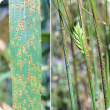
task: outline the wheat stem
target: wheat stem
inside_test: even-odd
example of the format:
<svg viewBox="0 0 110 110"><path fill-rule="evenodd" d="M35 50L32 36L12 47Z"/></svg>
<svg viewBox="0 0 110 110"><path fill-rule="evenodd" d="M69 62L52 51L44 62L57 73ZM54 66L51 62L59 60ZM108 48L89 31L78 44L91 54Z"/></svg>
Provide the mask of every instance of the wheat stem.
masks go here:
<svg viewBox="0 0 110 110"><path fill-rule="evenodd" d="M60 11L58 11L59 13L60 21L62 33L62 37L63 45L64 52L66 67L67 74L69 89L70 93L70 97L71 101L72 110L75 110L74 98L73 93L73 89L71 77L70 68L68 56L67 45L66 39L64 26L62 17ZM59 8L60 8L59 1L60 0L57 0Z"/></svg>
<svg viewBox="0 0 110 110"><path fill-rule="evenodd" d="M109 104L108 93L107 88L107 84L105 70L105 66L103 57L102 52L100 41L100 37L98 25L96 14L94 2L93 0L90 0L91 5L93 13L94 23L96 32L97 40L98 48L100 59L101 72L102 80L104 94L105 106L106 110L110 107Z"/></svg>
<svg viewBox="0 0 110 110"><path fill-rule="evenodd" d="M86 60L87 70L89 82L91 92L93 105L94 110L96 110L95 96L94 91L93 79L92 75L92 71L90 59L90 55L89 54L87 41L85 28L84 23L82 12L82 9L80 4L80 0L78 0L79 5L78 3L79 6L81 19L82 23L83 35L84 36L83 40L84 52Z"/></svg>

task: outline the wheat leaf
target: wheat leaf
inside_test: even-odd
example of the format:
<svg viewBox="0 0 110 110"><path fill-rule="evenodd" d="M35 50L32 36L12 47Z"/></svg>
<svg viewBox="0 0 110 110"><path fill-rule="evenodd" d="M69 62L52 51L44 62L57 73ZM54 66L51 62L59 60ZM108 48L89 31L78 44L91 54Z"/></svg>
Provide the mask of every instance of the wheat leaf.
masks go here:
<svg viewBox="0 0 110 110"><path fill-rule="evenodd" d="M12 90L13 102L12 104L13 110L41 110L41 63L42 59L41 40L41 29L40 4L40 0L9 0L9 22L10 44L11 62Z"/></svg>

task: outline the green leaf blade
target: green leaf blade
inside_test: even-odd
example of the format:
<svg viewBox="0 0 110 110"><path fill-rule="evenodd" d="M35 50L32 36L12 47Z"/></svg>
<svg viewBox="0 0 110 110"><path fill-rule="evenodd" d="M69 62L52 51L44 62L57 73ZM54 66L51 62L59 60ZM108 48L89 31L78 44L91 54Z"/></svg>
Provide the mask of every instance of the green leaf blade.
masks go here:
<svg viewBox="0 0 110 110"><path fill-rule="evenodd" d="M39 0L33 1L35 0L27 1L28 0L24 1L23 0L19 1L10 0L9 4L9 8L10 12L9 11L10 29L10 44L11 52L10 50L11 56L11 64L12 80L12 84L13 104L13 110L37 110L41 109L41 62L42 58L41 47L41 29L40 10L40 2Z"/></svg>

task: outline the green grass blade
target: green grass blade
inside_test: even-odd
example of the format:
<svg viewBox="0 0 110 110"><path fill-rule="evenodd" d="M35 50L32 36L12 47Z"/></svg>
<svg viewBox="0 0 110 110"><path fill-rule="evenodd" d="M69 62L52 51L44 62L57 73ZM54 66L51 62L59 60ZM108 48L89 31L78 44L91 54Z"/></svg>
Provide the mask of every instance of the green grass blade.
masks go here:
<svg viewBox="0 0 110 110"><path fill-rule="evenodd" d="M109 43L110 43L109 38L110 37L110 32L109 31L110 30L110 26L109 25L110 25L110 23L109 23L108 10L107 9L108 9L108 1L107 0L105 1L105 6L106 6L106 22L107 22L106 31L105 31L106 32L106 41L105 41L106 48L105 51L106 51L106 54L105 54L106 55L106 60L105 63L106 63L106 79L107 79L107 90L108 90L109 100L110 101L110 95L109 95L109 69L110 69L109 64L110 63L109 61L109 49L108 49ZM110 103L110 102L109 102Z"/></svg>
<svg viewBox="0 0 110 110"><path fill-rule="evenodd" d="M83 42L84 52L86 60L87 70L89 82L91 92L93 105L94 110L96 110L95 96L94 89L93 81L92 72L91 64L90 59L90 55L89 54L87 41L85 28L84 23L82 12L81 5L80 4L80 0L78 0L79 5L78 3L79 6L81 19L82 23L83 34L84 38L83 36Z"/></svg>
<svg viewBox="0 0 110 110"><path fill-rule="evenodd" d="M62 33L63 46L65 59L66 64L66 68L68 81L69 88L71 101L72 110L75 110L75 107L73 93L73 89L71 77L70 68L68 56L67 45L66 39L64 26L62 17L60 11L59 12L60 21ZM57 0L59 7L60 5L59 4L59 0Z"/></svg>
<svg viewBox="0 0 110 110"><path fill-rule="evenodd" d="M73 34L72 36L71 30L67 22L66 21L65 17L64 17L63 13L58 4L55 0L52 0L53 3L57 10L61 12L60 13L62 17L63 21L64 19L64 23L65 23L69 33L71 34L73 40Z"/></svg>
<svg viewBox="0 0 110 110"><path fill-rule="evenodd" d="M72 37L71 38L71 44L72 52L73 60L74 74L75 85L76 87L75 86L77 99L77 104L78 110L81 110L81 106L79 96L78 86L77 79L78 79L77 76L77 70L76 65L77 67L76 62L76 56L74 51L74 47Z"/></svg>
<svg viewBox="0 0 110 110"><path fill-rule="evenodd" d="M90 0L93 13L95 27L97 38L98 49L100 58L101 74L102 76L102 81L104 94L105 106L106 110L110 107L109 104L109 100L107 88L107 84L105 70L105 66L103 57L102 52L100 41L100 37L98 25L96 13L95 9L94 0Z"/></svg>
<svg viewBox="0 0 110 110"><path fill-rule="evenodd" d="M73 15L73 11L72 14L72 21L73 19L71 27L72 26L74 25ZM72 4L71 0L70 0L71 10L72 12Z"/></svg>
<svg viewBox="0 0 110 110"><path fill-rule="evenodd" d="M99 100L99 93L98 86L99 88L98 81L97 73L96 66L96 61L94 51L94 40L93 29L91 28L92 26L92 22L91 18L87 12L86 15L86 20L87 18L86 22L88 22L85 24L90 23L90 26L89 24L87 25L88 35L91 39L91 46L92 52L93 64L93 68L95 79L95 84L96 98L97 103L98 101L98 105L97 109L101 109L101 104ZM87 5L91 5L90 4L86 4L90 1L87 2L87 0L85 0L84 7L86 9L87 9Z"/></svg>
<svg viewBox="0 0 110 110"><path fill-rule="evenodd" d="M19 1L11 0L9 2L9 22L10 44L11 62L12 82L12 86L13 106L13 110L40 110L41 108L41 62L42 58L41 45L41 29L40 10L40 1L38 0L23 0Z"/></svg>
<svg viewBox="0 0 110 110"><path fill-rule="evenodd" d="M66 13L67 19L68 19L69 27L71 27L71 25L70 21L66 8L65 4L63 0L61 0Z"/></svg>
<svg viewBox="0 0 110 110"><path fill-rule="evenodd" d="M76 62L76 56L74 52L74 47L72 38L73 36L72 37L70 33L71 41L71 46L73 59L74 75L75 85L77 99L77 104L78 110L81 110L81 108L79 96L78 86L77 79L77 75ZM72 29L71 27L74 26L70 24L70 20L68 15L67 12L65 4L63 1L64 0L62 0L63 6L65 10L67 18L68 18L69 26L71 30L71 34L72 32L73 34ZM77 38L76 40L74 35L74 39L76 42L80 42L79 41ZM71 0L70 1L71 9L72 11L72 7ZM73 12L72 14L72 21L73 19ZM74 24L73 21L72 24ZM77 32L76 31L76 33L77 33ZM75 33L74 32L74 34L75 34ZM77 36L77 35L76 34L76 36ZM78 36L78 38L79 38L79 37ZM79 44L80 46L80 43Z"/></svg>
<svg viewBox="0 0 110 110"><path fill-rule="evenodd" d="M106 64L106 74L107 86L108 96L109 94L109 59L108 48L106 46L106 62L105 60ZM109 96L108 97L109 99Z"/></svg>

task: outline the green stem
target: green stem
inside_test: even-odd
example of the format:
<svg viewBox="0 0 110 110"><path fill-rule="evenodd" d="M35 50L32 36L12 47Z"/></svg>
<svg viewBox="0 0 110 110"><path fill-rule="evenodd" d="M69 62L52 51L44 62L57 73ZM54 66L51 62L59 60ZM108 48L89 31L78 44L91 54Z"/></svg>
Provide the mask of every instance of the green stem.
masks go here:
<svg viewBox="0 0 110 110"><path fill-rule="evenodd" d="M81 108L79 96L78 86L77 79L77 75L76 62L76 56L74 52L74 47L72 37L71 38L71 45L73 58L73 62L74 72L74 77L76 88L76 94L77 98L78 110L81 110Z"/></svg>
<svg viewBox="0 0 110 110"><path fill-rule="evenodd" d="M96 13L95 9L94 0L90 0L93 13L95 27L97 39L98 49L99 50L100 62L101 69L102 81L104 94L105 106L106 110L109 108L109 101L108 97L107 84L106 80L105 67L104 61L103 57L102 52L100 41L100 37L98 25Z"/></svg>
<svg viewBox="0 0 110 110"><path fill-rule="evenodd" d="M95 82L96 90L96 96L98 101L99 99L99 94L98 89L97 78L96 65L95 57L94 52L94 48L93 41L94 43L93 38L92 36L91 38L91 45L92 49L93 61L93 66L95 78Z"/></svg>
<svg viewBox="0 0 110 110"><path fill-rule="evenodd" d="M61 0L63 4L63 6L65 10L66 15L68 20L69 26L71 26L70 20L67 12L65 4L63 0Z"/></svg>
<svg viewBox="0 0 110 110"><path fill-rule="evenodd" d="M91 21L91 17L89 20L89 17L87 13L86 12L87 23L89 23L89 25L87 25L88 35L89 37L90 35L91 41L91 47L92 51L93 63L93 67L95 79L96 95L96 100L99 101L99 97L98 85L98 81L97 78L98 80L97 76L96 63L94 51L94 43L93 39L94 41L93 33L93 29L89 27L93 26L92 25L92 22L89 21ZM87 8L87 0L85 0L85 5L84 6L86 10ZM101 109L101 104L100 101L99 103L98 106L99 104L98 108Z"/></svg>
<svg viewBox="0 0 110 110"><path fill-rule="evenodd" d="M60 13L62 17L62 18L64 21L68 30L68 31L71 35L74 40L73 35L71 32L70 27L69 27L63 14L61 9L60 8L60 7L56 1L54 0L52 0L53 3L57 9Z"/></svg>
<svg viewBox="0 0 110 110"><path fill-rule="evenodd" d="M80 21L79 19L80 25L82 25L81 20L81 18L79 5L78 3L78 13L80 17ZM77 4L79 1L77 0Z"/></svg>
<svg viewBox="0 0 110 110"><path fill-rule="evenodd" d="M106 54L105 54L106 55L106 60L105 60L105 63L106 63L106 80L107 80L107 91L108 91L108 95L109 95L109 50L108 50L108 45L109 45L109 34L110 34L110 32L109 32L109 17L108 17L108 11L107 11L108 5L107 5L107 0L106 0L105 5L106 5L106 23L107 23L106 30L105 32L106 32L106 41L105 41L106 49L105 49L105 52ZM109 97L109 96L108 96ZM110 99L110 98L109 99Z"/></svg>
<svg viewBox="0 0 110 110"><path fill-rule="evenodd" d="M80 4L80 0L78 0L78 4L79 2L78 6L79 4L80 13L82 24L83 34L84 38L83 43L84 48L84 52L86 60L87 69L89 82L91 92L93 105L94 110L96 110L95 98L94 89L93 81L92 72L91 64L90 59L90 55L89 54L87 41L85 28L84 23L82 12L81 5Z"/></svg>
<svg viewBox="0 0 110 110"><path fill-rule="evenodd" d="M109 93L109 61L108 50L106 46L106 74L107 86L107 87Z"/></svg>
<svg viewBox="0 0 110 110"><path fill-rule="evenodd" d="M75 110L74 98L73 93L73 89L71 77L70 68L68 56L67 45L66 39L64 26L62 17L60 12L59 10L60 24L61 24L62 36L63 45L65 60L66 64L66 68L68 81L69 88L71 101L72 110ZM59 0L57 0L58 4L59 6Z"/></svg>
<svg viewBox="0 0 110 110"><path fill-rule="evenodd" d="M109 24L108 13L107 8L108 4L108 0L106 0L106 24L107 22L106 31L106 43L105 41L106 49L106 72L107 82L108 92L109 90L109 62L108 49L109 41L108 43L109 39Z"/></svg>
<svg viewBox="0 0 110 110"><path fill-rule="evenodd" d="M78 110L81 110L81 108L79 96L78 86L77 79L77 74L76 61L76 56L74 50L74 46L72 37L74 36L71 36L71 35L70 33L71 38L71 46L72 52L73 60L74 74L74 78L76 87L74 88L76 88L76 92L77 100ZM74 25L73 14L72 12L72 17L73 22L72 25L73 23L72 27ZM71 32L72 34L72 29L71 28ZM70 4L71 4L71 0L70 0ZM71 5L71 9L72 11L72 7Z"/></svg>

